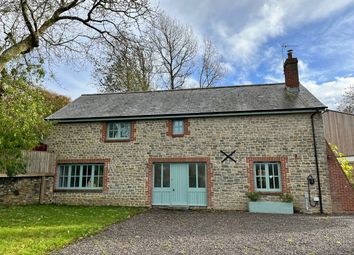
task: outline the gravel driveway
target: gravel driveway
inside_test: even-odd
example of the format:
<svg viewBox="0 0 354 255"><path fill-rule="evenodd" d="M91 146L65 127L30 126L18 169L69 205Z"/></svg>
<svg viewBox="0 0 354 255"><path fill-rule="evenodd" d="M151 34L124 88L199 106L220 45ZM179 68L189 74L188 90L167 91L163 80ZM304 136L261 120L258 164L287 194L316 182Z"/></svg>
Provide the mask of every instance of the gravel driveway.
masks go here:
<svg viewBox="0 0 354 255"><path fill-rule="evenodd" d="M110 226L107 230L93 237L82 240L69 246L54 254L195 254L329 254L354 254L354 215L334 216L290 215L253 214L228 211L178 211L153 209L134 217L128 221Z"/></svg>

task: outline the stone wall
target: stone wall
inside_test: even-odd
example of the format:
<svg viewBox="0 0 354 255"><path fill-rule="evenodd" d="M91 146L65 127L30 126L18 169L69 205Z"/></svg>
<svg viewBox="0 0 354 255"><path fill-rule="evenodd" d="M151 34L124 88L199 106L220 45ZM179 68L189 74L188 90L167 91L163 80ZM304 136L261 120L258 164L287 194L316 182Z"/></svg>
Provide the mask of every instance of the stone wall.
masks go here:
<svg viewBox="0 0 354 255"><path fill-rule="evenodd" d="M0 177L0 204L5 205L15 205L36 204L40 202L41 184L42 177L35 176L37 177ZM45 177L46 181L45 192L44 191L43 203L51 203L53 200L53 191L54 177Z"/></svg>
<svg viewBox="0 0 354 255"><path fill-rule="evenodd" d="M250 188L250 179L248 173L249 165L246 158L267 157L277 157L286 158L287 177L286 182L288 191L294 195L296 208L304 212L304 194L307 190L306 178L311 173L316 179L316 172L310 114L286 114L281 115L269 115L203 118L188 118L190 135L182 137L172 137L167 135L168 120L136 120L135 125L135 139L129 142L113 143L105 143L102 139L102 122L57 124L47 141L49 151L56 152L58 160L101 159L110 159L108 166L108 189L103 192L94 193L86 192L54 192L54 202L76 204L108 204L142 206L146 204L149 187L148 163L150 158L183 158L200 157L209 158L212 174L211 206L216 209L227 209L246 210L248 200L245 194ZM323 123L321 117L318 113L315 117L320 174L322 186L323 204L325 212L332 212L329 184L325 142L323 132ZM229 160L221 163L224 157L220 150L228 152L236 150L235 157L237 164ZM265 195L262 199L278 200L278 196ZM316 185L312 185L311 196L317 195ZM311 208L311 212L319 212L319 207Z"/></svg>

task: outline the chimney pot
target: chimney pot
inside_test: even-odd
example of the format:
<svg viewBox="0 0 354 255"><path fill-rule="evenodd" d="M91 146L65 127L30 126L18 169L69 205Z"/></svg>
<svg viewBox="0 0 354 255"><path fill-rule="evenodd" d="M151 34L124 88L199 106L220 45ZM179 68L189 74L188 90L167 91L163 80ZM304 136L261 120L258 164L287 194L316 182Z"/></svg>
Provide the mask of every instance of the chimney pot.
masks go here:
<svg viewBox="0 0 354 255"><path fill-rule="evenodd" d="M287 54L289 59L292 59L292 50L288 50L288 53Z"/></svg>
<svg viewBox="0 0 354 255"><path fill-rule="evenodd" d="M284 63L284 69L285 81L286 89L290 92L298 92L299 90L299 83L298 64L298 59L292 57L292 50L288 50L288 57Z"/></svg>

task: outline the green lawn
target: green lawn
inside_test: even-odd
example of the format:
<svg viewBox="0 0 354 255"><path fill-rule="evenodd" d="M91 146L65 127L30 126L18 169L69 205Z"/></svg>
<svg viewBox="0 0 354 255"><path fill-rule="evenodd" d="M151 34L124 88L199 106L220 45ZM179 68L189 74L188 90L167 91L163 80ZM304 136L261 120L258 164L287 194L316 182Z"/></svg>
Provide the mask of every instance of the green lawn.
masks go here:
<svg viewBox="0 0 354 255"><path fill-rule="evenodd" d="M14 206L8 207L0 206L0 254L46 254L51 251L62 247L78 239L94 234L110 224L124 220L144 211L146 209L140 208L118 207L96 207L74 206L46 205L32 205L30 206Z"/></svg>

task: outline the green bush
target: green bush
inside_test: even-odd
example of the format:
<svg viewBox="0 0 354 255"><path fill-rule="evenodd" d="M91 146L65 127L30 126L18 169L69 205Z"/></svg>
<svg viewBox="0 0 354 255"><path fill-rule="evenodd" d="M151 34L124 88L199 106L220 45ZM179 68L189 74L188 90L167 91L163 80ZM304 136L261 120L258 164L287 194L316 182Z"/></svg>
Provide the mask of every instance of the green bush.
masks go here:
<svg viewBox="0 0 354 255"><path fill-rule="evenodd" d="M280 196L280 197L283 202L287 202L289 203L293 202L294 198L292 194L290 193L282 193Z"/></svg>
<svg viewBox="0 0 354 255"><path fill-rule="evenodd" d="M246 196L252 201L257 201L260 197L260 193L256 192L246 192Z"/></svg>
<svg viewBox="0 0 354 255"><path fill-rule="evenodd" d="M330 146L332 150L335 154L337 157L337 159L341 166L343 171L347 177L349 181L349 182L353 183L353 166L350 165L348 159L344 157L343 153L339 152L338 147L335 145L330 144Z"/></svg>

